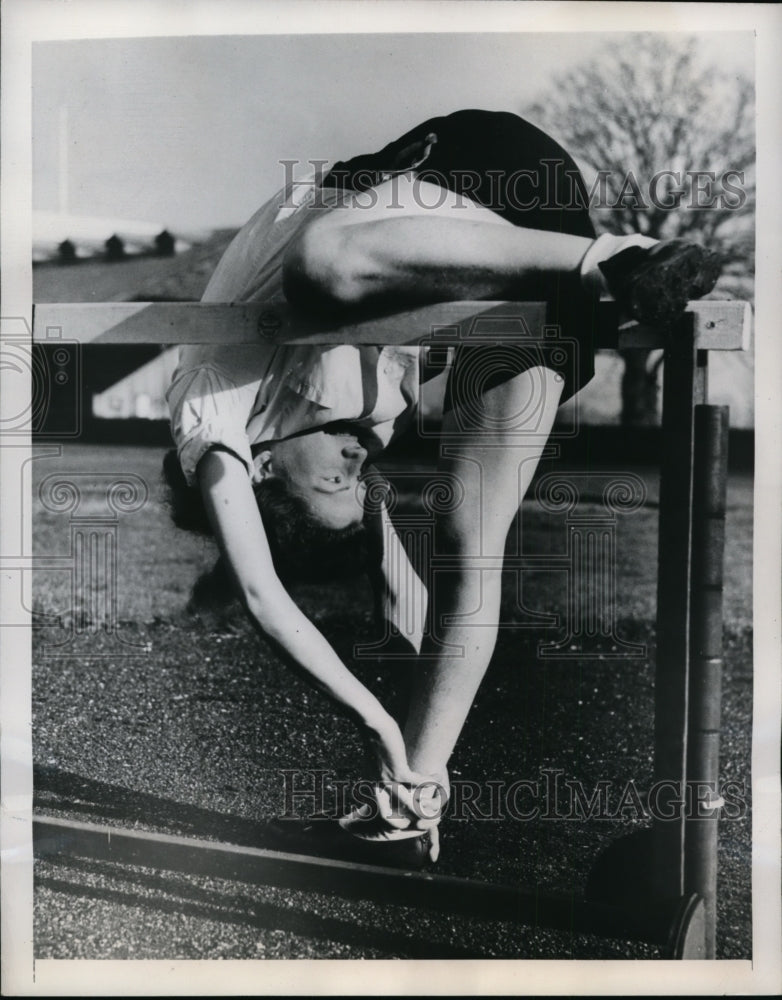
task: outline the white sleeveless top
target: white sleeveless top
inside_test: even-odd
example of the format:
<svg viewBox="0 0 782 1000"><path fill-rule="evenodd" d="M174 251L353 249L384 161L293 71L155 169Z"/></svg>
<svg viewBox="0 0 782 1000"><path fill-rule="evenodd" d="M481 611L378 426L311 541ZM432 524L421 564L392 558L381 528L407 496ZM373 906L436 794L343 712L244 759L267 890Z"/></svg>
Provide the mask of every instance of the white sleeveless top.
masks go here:
<svg viewBox="0 0 782 1000"><path fill-rule="evenodd" d="M253 447L263 443L339 420L352 420L372 430L382 448L412 420L418 403L420 348L413 346L327 345L276 345L260 344L243 346L186 346L180 349L179 363L167 393L172 431L185 477L192 484L198 462L208 449L219 444L239 456L253 477ZM312 175L277 192L243 227L225 251L201 300L207 302L283 302L282 261L287 244L309 223L338 204L344 195L339 191L319 189Z"/></svg>

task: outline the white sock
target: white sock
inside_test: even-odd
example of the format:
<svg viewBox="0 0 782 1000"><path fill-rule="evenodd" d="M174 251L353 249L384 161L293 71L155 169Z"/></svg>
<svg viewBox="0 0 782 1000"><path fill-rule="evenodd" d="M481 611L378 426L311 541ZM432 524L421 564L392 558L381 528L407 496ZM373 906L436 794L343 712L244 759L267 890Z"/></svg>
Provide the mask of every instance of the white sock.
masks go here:
<svg viewBox="0 0 782 1000"><path fill-rule="evenodd" d="M580 273L582 285L586 291L598 298L602 295L609 294L607 284L598 264L606 260L631 246L650 247L659 241L641 234L617 235L604 233L593 242L583 259L580 266Z"/></svg>

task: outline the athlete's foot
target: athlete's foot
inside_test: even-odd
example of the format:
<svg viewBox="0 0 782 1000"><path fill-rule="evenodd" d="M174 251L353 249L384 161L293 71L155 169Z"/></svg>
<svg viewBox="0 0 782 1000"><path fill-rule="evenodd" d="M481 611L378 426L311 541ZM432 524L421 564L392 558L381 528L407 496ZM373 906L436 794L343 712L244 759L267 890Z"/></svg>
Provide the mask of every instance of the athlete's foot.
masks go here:
<svg viewBox="0 0 782 1000"><path fill-rule="evenodd" d="M285 819L270 820L264 827L263 846L288 853L331 858L361 864L375 865L415 870L421 869L436 860L439 852L439 839L436 831L417 831L410 837L388 837L376 840L359 837L345 830L340 822L332 819L315 819L311 820Z"/></svg>
<svg viewBox="0 0 782 1000"><path fill-rule="evenodd" d="M630 246L598 264L610 293L628 314L644 325L655 326L668 326L679 318L690 300L698 299L712 290L720 274L720 259L718 254L700 245L681 240L660 241L650 247Z"/></svg>
<svg viewBox="0 0 782 1000"><path fill-rule="evenodd" d="M666 326L677 320L690 300L699 298L711 291L720 273L720 255L702 246L680 239L660 241L638 234L621 235L603 234L591 246L581 263L580 274L583 287L593 295L610 294L628 316L646 325Z"/></svg>
<svg viewBox="0 0 782 1000"><path fill-rule="evenodd" d="M393 797L390 788L379 782L373 788L372 800L354 809L339 820L340 827L354 838L371 844L390 844L421 838L423 832L429 835L424 842L431 861L436 861L439 854L439 832L438 827L447 799L447 793L442 785L433 781L414 787L399 785L393 787Z"/></svg>

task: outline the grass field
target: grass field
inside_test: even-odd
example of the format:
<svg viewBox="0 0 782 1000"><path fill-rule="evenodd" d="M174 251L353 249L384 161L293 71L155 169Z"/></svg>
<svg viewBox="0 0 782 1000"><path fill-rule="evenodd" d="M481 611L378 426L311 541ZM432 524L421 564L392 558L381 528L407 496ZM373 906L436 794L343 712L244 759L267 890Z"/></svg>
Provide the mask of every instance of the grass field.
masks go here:
<svg viewBox="0 0 782 1000"><path fill-rule="evenodd" d="M37 485L56 472L73 478L81 492L78 514L95 519L105 513L105 484L131 472L148 483L149 497L141 508L102 526L117 536L116 630L76 633L97 594L74 596L67 568L38 572L35 580L34 739L36 806L50 814L252 844L262 821L284 808L283 768L323 769L329 782L368 774L368 764L356 728L315 691L289 672L238 615L210 621L195 621L183 611L191 584L215 556L212 543L171 528L158 488L161 449L72 445L33 461L36 554L68 556L71 515L42 508ZM35 951L38 958L472 957L648 957L654 948L461 919L384 910L378 906L147 871L64 861L37 864ZM640 791L651 782L657 484L651 470L634 470L647 482L648 500L638 511L617 517L616 635L645 648L645 656L624 659L540 657L539 644L563 637L567 579L563 570L524 572L522 588L510 573L504 586L503 623L495 656L452 760L452 778L477 781L539 780L555 771L590 788L602 780L618 791L633 781ZM627 812L609 820L444 819L441 873L580 890L598 853L617 836L643 825ZM749 785L752 677L751 586L752 483L736 476L729 487L725 606L725 663L721 778ZM302 588L296 597L343 656L386 703L401 707L406 668L352 657L355 644L374 637L367 589L360 581L352 585ZM751 952L750 885L751 832L749 817L721 821L719 958L748 958ZM523 551L556 555L565 552L567 529L563 515L545 514L532 499L523 508ZM594 469L595 489L586 487L584 509L599 511L599 473ZM418 497L411 489L400 498L399 514L421 509ZM560 616L553 624L540 625L542 614Z"/></svg>

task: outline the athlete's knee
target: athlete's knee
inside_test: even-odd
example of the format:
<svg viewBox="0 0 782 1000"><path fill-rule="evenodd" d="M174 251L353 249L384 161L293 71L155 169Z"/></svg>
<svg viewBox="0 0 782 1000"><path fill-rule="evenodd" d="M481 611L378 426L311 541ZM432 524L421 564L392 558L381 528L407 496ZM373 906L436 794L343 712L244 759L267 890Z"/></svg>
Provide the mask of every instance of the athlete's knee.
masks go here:
<svg viewBox="0 0 782 1000"><path fill-rule="evenodd" d="M286 297L291 304L308 309L332 309L352 306L361 302L364 294L359 256L350 227L324 224L319 219L300 234L287 250L283 260L283 289Z"/></svg>

